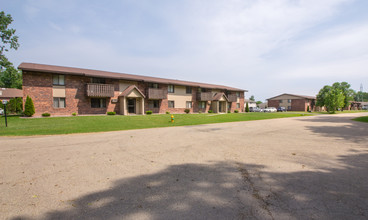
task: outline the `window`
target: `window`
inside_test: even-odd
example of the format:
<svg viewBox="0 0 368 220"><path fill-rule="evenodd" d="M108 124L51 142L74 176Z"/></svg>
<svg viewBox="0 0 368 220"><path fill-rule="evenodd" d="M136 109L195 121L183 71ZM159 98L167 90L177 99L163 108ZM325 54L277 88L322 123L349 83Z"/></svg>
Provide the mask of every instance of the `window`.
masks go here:
<svg viewBox="0 0 368 220"><path fill-rule="evenodd" d="M91 98L91 108L106 108L106 99L104 98Z"/></svg>
<svg viewBox="0 0 368 220"><path fill-rule="evenodd" d="M65 98L61 98L57 97L55 98L54 96L53 101L53 107L56 108L63 108L67 107L65 105Z"/></svg>
<svg viewBox="0 0 368 220"><path fill-rule="evenodd" d="M291 103L291 99L288 99L288 103Z"/></svg>
<svg viewBox="0 0 368 220"><path fill-rule="evenodd" d="M168 93L174 93L174 85L168 85Z"/></svg>
<svg viewBox="0 0 368 220"><path fill-rule="evenodd" d="M174 101L168 101L168 107L170 108L174 108L175 106Z"/></svg>
<svg viewBox="0 0 368 220"><path fill-rule="evenodd" d="M101 78L92 78L91 82L93 83L100 84L105 84L106 83L105 79Z"/></svg>
<svg viewBox="0 0 368 220"><path fill-rule="evenodd" d="M228 102L228 109L231 109L231 102Z"/></svg>
<svg viewBox="0 0 368 220"><path fill-rule="evenodd" d="M206 89L204 88L198 88L198 92L206 92Z"/></svg>
<svg viewBox="0 0 368 220"><path fill-rule="evenodd" d="M206 102L202 101L201 100L198 104L200 109L205 109L206 107Z"/></svg>
<svg viewBox="0 0 368 220"><path fill-rule="evenodd" d="M157 89L158 88L158 84L156 83L149 83L149 88L156 88Z"/></svg>
<svg viewBox="0 0 368 220"><path fill-rule="evenodd" d="M283 103L283 100L279 100L279 103Z"/></svg>
<svg viewBox="0 0 368 220"><path fill-rule="evenodd" d="M186 94L192 94L192 87L188 86L186 88Z"/></svg>
<svg viewBox="0 0 368 220"><path fill-rule="evenodd" d="M240 92L236 92L236 96L239 97L240 97Z"/></svg>
<svg viewBox="0 0 368 220"><path fill-rule="evenodd" d="M237 108L240 108L240 103L237 103Z"/></svg>
<svg viewBox="0 0 368 220"><path fill-rule="evenodd" d="M53 85L65 85L65 79L64 77L66 76L62 75L53 75Z"/></svg>
<svg viewBox="0 0 368 220"><path fill-rule="evenodd" d="M192 108L192 102L191 101L187 101L186 104L186 108Z"/></svg>
<svg viewBox="0 0 368 220"><path fill-rule="evenodd" d="M149 100L148 103L148 107L151 108L159 108L159 100Z"/></svg>

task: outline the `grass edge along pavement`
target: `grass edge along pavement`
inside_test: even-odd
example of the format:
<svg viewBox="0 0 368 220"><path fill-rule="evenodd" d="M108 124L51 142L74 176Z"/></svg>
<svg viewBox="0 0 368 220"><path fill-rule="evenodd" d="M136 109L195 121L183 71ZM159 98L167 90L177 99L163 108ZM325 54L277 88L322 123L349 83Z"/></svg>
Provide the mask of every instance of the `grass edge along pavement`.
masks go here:
<svg viewBox="0 0 368 220"><path fill-rule="evenodd" d="M351 120L362 122L368 123L368 116L362 116L364 117L358 117Z"/></svg>
<svg viewBox="0 0 368 220"><path fill-rule="evenodd" d="M182 126L206 124L244 121L259 120L278 118L295 117L311 115L311 114L301 112L297 113L242 113L220 114L174 114L175 122L173 123L170 122L170 115L165 114L132 116L122 116L118 115L112 116L88 116L66 117L32 118L8 117L8 127L5 128L3 116L0 119L0 136L22 136L66 134L79 133L102 132L123 130L140 129L161 127Z"/></svg>

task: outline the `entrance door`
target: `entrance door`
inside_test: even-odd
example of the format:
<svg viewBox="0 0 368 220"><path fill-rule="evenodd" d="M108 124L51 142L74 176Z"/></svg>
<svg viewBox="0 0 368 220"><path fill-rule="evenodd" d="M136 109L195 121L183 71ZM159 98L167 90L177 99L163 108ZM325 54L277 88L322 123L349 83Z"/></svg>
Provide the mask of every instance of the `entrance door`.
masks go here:
<svg viewBox="0 0 368 220"><path fill-rule="evenodd" d="M137 113L136 112L136 99L127 99L128 113L133 114Z"/></svg>
<svg viewBox="0 0 368 220"><path fill-rule="evenodd" d="M219 102L219 112L223 112L223 102Z"/></svg>

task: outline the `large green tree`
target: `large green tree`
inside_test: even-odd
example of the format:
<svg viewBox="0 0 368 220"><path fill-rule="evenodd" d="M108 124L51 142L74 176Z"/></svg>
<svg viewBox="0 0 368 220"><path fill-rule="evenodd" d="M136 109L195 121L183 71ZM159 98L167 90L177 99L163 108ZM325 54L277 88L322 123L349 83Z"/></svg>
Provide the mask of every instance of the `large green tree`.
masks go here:
<svg viewBox="0 0 368 220"><path fill-rule="evenodd" d="M334 112L340 108L341 108L345 107L345 103L346 97L343 90L340 86L341 85L336 83L332 86L325 85L319 92L317 96L317 100L316 105L319 106L325 106L328 112L334 113Z"/></svg>
<svg viewBox="0 0 368 220"><path fill-rule="evenodd" d="M358 91L354 97L354 100L360 102L368 102L368 93L366 92L364 92Z"/></svg>
<svg viewBox="0 0 368 220"><path fill-rule="evenodd" d="M13 20L10 14L5 14L5 12L1 10L0 15L0 35L1 39L0 46L0 87L13 88L21 88L22 82L21 83L22 78L21 74L5 56L5 52L7 52L11 49L17 50L19 46L18 40L18 36L15 35L16 30L8 27L13 21Z"/></svg>
<svg viewBox="0 0 368 220"><path fill-rule="evenodd" d="M341 90L344 96L344 107L346 107L350 105L350 101L352 101L354 100L355 92L354 90L350 88L350 84L346 82L340 82L342 83L337 82L332 85L332 87L333 87Z"/></svg>

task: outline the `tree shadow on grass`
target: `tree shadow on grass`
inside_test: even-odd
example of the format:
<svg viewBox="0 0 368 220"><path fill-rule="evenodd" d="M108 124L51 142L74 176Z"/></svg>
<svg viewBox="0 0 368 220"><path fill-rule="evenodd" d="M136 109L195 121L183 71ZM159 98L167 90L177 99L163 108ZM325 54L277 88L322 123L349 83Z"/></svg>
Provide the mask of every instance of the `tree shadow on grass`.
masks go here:
<svg viewBox="0 0 368 220"><path fill-rule="evenodd" d="M69 210L51 211L45 214L41 219L366 219L368 215L368 153L359 153L339 157L342 167L328 167L324 170L291 172L264 172L262 166L232 162L227 163L219 162L206 165L200 164L187 164L171 166L158 173L119 180L109 189L91 193L71 201ZM13 219L28 219L25 215Z"/></svg>

